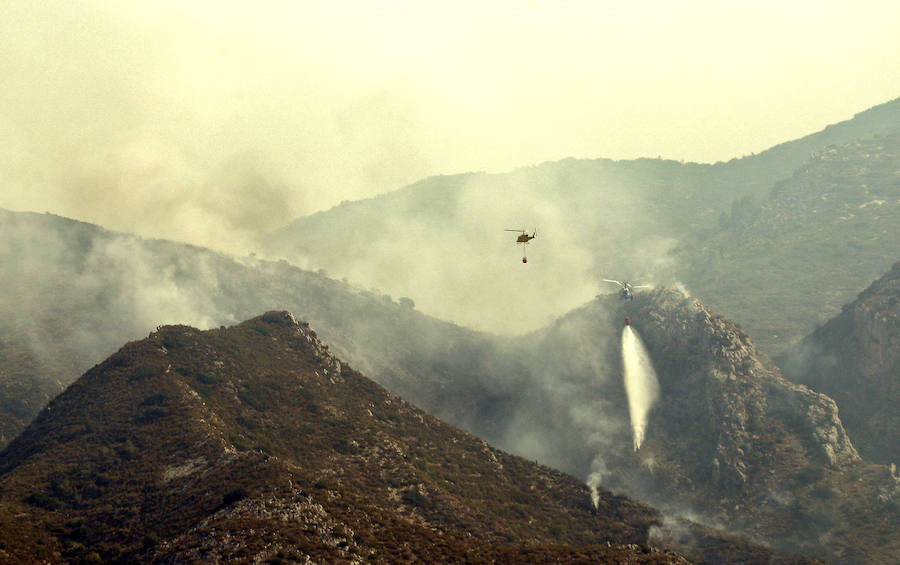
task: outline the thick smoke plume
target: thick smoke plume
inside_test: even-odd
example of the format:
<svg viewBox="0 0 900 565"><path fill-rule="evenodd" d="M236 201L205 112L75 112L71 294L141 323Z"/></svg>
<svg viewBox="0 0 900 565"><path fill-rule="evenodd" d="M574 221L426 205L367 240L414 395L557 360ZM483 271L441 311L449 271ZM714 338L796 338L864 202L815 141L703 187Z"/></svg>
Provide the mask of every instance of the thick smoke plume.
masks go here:
<svg viewBox="0 0 900 565"><path fill-rule="evenodd" d="M622 331L622 352L624 371L624 381L633 433L634 448L636 452L641 446L645 436L649 411L658 399L659 393L659 384L649 355L636 331L627 324Z"/></svg>

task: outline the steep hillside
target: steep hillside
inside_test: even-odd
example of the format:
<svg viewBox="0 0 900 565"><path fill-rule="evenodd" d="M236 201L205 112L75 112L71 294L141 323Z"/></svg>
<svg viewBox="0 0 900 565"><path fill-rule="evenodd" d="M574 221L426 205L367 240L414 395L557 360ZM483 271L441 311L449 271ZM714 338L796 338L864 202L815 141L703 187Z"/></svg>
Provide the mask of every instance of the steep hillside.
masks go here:
<svg viewBox="0 0 900 565"><path fill-rule="evenodd" d="M683 557L647 546L649 527L660 519L656 511L603 491L596 492L593 506L586 486L571 477L505 453L414 408L334 358L307 325L285 312L271 312L236 326L202 332L186 326L165 326L141 341L130 343L78 380L48 406L28 429L0 454L0 554L5 562L189 562L195 560L223 562L475 562L688 563ZM749 563L806 562L720 537L706 537L707 549L696 548L701 562L720 562L730 556Z"/></svg>
<svg viewBox="0 0 900 565"><path fill-rule="evenodd" d="M840 408L842 420L861 455L870 460L886 464L900 461L900 358L900 263L895 263L891 270L861 293L855 301L844 306L841 313L811 334L784 363L786 374L795 381L803 383L834 398Z"/></svg>
<svg viewBox="0 0 900 565"><path fill-rule="evenodd" d="M100 359L114 351L119 341L144 335L166 319L212 327L229 324L252 309L292 308L314 324L334 352L414 404L513 453L583 478L590 477L650 501L668 504L675 516L697 507L711 521L789 549L807 550L816 532L837 531L843 536L860 522L869 524L846 551L857 551L856 542L877 548L884 519L879 512L895 500L888 471L863 465L855 488L863 502L880 501L863 508L851 503L830 526L798 532L778 520L777 506L798 499L795 518L818 508L807 498L811 491L827 498L830 488L841 489L847 472L830 473L816 454L826 453L828 431L813 439L789 426L783 434L765 431L773 420L763 417L758 441L781 437L791 446L766 459L742 464L755 468L745 499L772 510L774 516L759 512L759 525L745 527L746 517L758 514L719 510L727 480L712 481L709 474L719 445L710 438L735 426L719 411L696 435L686 431L681 437L696 438L696 444L672 441L677 448L666 465L656 466L663 457L638 458L633 455L619 354L622 317L629 314L616 296L603 296L538 332L514 340L481 334L422 315L407 298L399 301L281 263L234 259L191 246L135 238L47 215L8 214L16 220L7 223L4 267L19 265L16 299L3 296L5 335L30 335L12 349L10 340L0 344L18 353L5 359L29 359L37 371L20 370L19 377L72 382L84 358ZM713 381L708 371L690 372L712 363L708 349L687 349L665 358L668 369L697 387L685 392L684 413L672 416L689 426L697 415L724 400L705 394ZM713 330L702 324L673 323L683 317L666 313L683 299L665 299L669 292L640 294L627 308L646 308L645 315L630 314L640 333L646 316L669 320L660 335L705 344ZM788 405L779 418L796 418L801 430L820 425L810 415L822 413L826 423L832 421L826 400L777 386ZM771 472L775 478L800 474L769 494L761 493L759 475ZM763 402L751 378L731 402ZM727 449L719 464L724 477L741 477L731 471L741 467ZM650 469L669 469L674 482L647 483ZM659 426L653 412L643 453L651 453ZM841 426L834 424L839 454L852 453L852 447L844 446ZM667 397L666 380L662 380L662 403ZM873 495L874 483L888 489ZM730 444L747 450L736 438ZM659 353L649 340L654 360Z"/></svg>
<svg viewBox="0 0 900 565"><path fill-rule="evenodd" d="M601 277L670 284L680 280L698 286L701 297L757 333L765 350L784 341L785 332L759 321L755 303L717 300L735 294L733 282L748 265L767 273L772 249L752 245L742 252L738 233L717 234L748 222L769 199L773 186L784 181L780 191L799 181L831 185L825 192L858 182L874 187L897 186L894 159L896 134L900 129L900 98L807 137L782 144L759 154L709 166L656 159L625 161L567 159L500 174L474 173L432 178L376 198L343 204L325 212L299 219L271 233L266 252L312 268L323 268L334 276L382 288L393 294L413 297L424 312L481 330L521 334L541 327L595 295ZM813 327L822 308L802 302L806 289L786 280L805 264L792 264L763 286L785 297L776 308L798 324L798 338ZM821 273L824 286L837 289L829 301L848 296L843 271L870 280L884 268L861 263L839 243L827 273ZM523 267L508 228L537 230L539 237L528 245L529 263ZM860 243L894 226L865 226L859 213L852 239ZM831 158L832 148L857 143L864 144L854 152ZM798 256L808 252L811 261L831 249L793 248ZM797 227L826 220L814 217L800 219ZM855 206L884 198L874 195ZM759 230L758 238L777 236ZM829 167L816 165L830 159Z"/></svg>
<svg viewBox="0 0 900 565"><path fill-rule="evenodd" d="M717 196L697 200L694 187L708 180L708 166L647 159L627 161L571 159L499 174L476 173L432 178L377 198L343 204L331 210L300 219L270 234L264 253L362 284L373 285L395 295L412 296L424 312L483 331L521 333L533 330L592 297L602 268L607 276L657 273L660 261L685 233L716 221L720 210L714 202L721 195L726 206L732 196L717 190ZM524 251L504 229L537 230L537 237L526 249L531 258L527 267L520 262Z"/></svg>
<svg viewBox="0 0 900 565"><path fill-rule="evenodd" d="M421 396L399 384L397 391L419 405L507 450L519 453L681 516L720 526L762 543L839 563L894 563L900 551L893 533L900 524L897 506L900 481L889 468L862 461L844 430L833 399L788 381L740 328L697 301L669 288L639 293L634 301L623 301L616 295L602 296L540 332L467 355L458 352L468 363L446 368L446 374L423 374L421 378L435 378L430 387L445 392L437 397ZM626 316L643 340L658 374L659 398L650 410L645 441L635 452L621 361L623 321Z"/></svg>
<svg viewBox="0 0 900 565"><path fill-rule="evenodd" d="M750 203L736 207L731 216L721 222L722 228L693 249L681 251L688 268L684 272L684 282L707 302L726 315L740 322L767 353L785 356L787 348L834 315L870 282L889 269L896 258L896 243L900 237L900 128L891 133L820 150L792 176L776 185L770 198L758 207Z"/></svg>
<svg viewBox="0 0 900 565"><path fill-rule="evenodd" d="M290 309L314 324L339 354L389 386L396 381L412 381L410 360L413 351L426 358L456 341L477 340L479 334L422 315L409 299L395 300L376 291L368 291L283 263L264 262L251 258L238 259L193 246L107 231L97 226L45 214L0 212L0 278L5 284L0 299L0 429L2 444L17 435L51 397L98 361L113 353L123 341L136 339L164 323L185 323L206 329L232 323L269 309Z"/></svg>
<svg viewBox="0 0 900 565"><path fill-rule="evenodd" d="M900 480L891 469L861 460L843 428L833 399L785 380L770 359L758 351L745 331L698 302L673 291L659 290L625 305L624 312L643 338L657 370L661 390L659 402L651 412L644 447L619 462L605 461L611 472L604 486L666 507L685 508L742 532L752 539L771 541L775 546L825 558L836 563L897 563L900 550L895 534L900 524Z"/></svg>
<svg viewBox="0 0 900 565"><path fill-rule="evenodd" d="M900 126L900 97L856 114L852 119L828 126L823 130L796 140L788 141L757 154L714 165L722 172L721 181L730 186L739 186L746 185L747 189L735 192L734 196L736 200L750 196L765 198L770 191L773 184L792 175L813 154L828 146L840 146L854 141L891 133Z"/></svg>

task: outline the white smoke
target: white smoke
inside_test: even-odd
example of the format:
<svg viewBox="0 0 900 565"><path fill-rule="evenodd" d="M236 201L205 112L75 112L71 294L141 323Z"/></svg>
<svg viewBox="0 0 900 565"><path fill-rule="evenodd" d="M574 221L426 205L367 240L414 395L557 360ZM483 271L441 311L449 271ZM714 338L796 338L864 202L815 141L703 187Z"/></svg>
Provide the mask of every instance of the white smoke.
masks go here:
<svg viewBox="0 0 900 565"><path fill-rule="evenodd" d="M609 474L609 471L601 456L598 454L591 463L591 472L588 477L587 482L587 486L589 487L592 504L595 509L597 509L599 504L599 487L602 483L604 476Z"/></svg>
<svg viewBox="0 0 900 565"><path fill-rule="evenodd" d="M626 325L623 330L622 337L622 352L624 371L624 381L633 433L634 448L635 452L640 448L644 440L649 412L659 396L659 384L650 357L637 333L630 325Z"/></svg>

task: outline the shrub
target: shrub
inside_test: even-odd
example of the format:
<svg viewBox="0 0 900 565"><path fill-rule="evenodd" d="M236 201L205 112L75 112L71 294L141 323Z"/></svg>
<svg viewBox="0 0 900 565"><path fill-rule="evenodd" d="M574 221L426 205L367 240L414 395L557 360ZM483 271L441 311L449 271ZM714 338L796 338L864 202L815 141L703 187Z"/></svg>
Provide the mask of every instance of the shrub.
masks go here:
<svg viewBox="0 0 900 565"><path fill-rule="evenodd" d="M157 393L147 397L141 402L141 406L156 406L165 404L166 400L166 395L161 393Z"/></svg>
<svg viewBox="0 0 900 565"><path fill-rule="evenodd" d="M144 536L142 540L142 544L145 549L149 549L154 547L158 545L160 541L159 535L155 532L150 532Z"/></svg>
<svg viewBox="0 0 900 565"><path fill-rule="evenodd" d="M228 506L245 498L248 496L248 492L243 487L239 487L230 491L223 496L223 500L222 507Z"/></svg>
<svg viewBox="0 0 900 565"><path fill-rule="evenodd" d="M186 346L188 343L185 335L178 331L170 331L163 337L162 342L167 349L172 349Z"/></svg>
<svg viewBox="0 0 900 565"><path fill-rule="evenodd" d="M213 375L209 373L201 372L196 373L196 378L200 383L208 385L216 384L218 382L218 378Z"/></svg>
<svg viewBox="0 0 900 565"><path fill-rule="evenodd" d="M52 495L45 493L34 493L27 496L23 501L31 505L49 510L58 510L61 506L61 501Z"/></svg>
<svg viewBox="0 0 900 565"><path fill-rule="evenodd" d="M274 311L265 313L261 318L264 322L275 325L286 326L290 326L294 324L289 313L285 312L276 312Z"/></svg>
<svg viewBox="0 0 900 565"><path fill-rule="evenodd" d="M135 417L134 421L136 424L143 425L152 423L168 414L168 411L164 408L157 405L146 410L142 413Z"/></svg>
<svg viewBox="0 0 900 565"><path fill-rule="evenodd" d="M142 380L159 376L165 373L167 366L165 363L159 360L145 360L136 367L133 374L136 379Z"/></svg>
<svg viewBox="0 0 900 565"><path fill-rule="evenodd" d="M354 445L354 442L350 442L343 438L334 443L334 450L343 455L350 455L358 453L359 451L358 445Z"/></svg>
<svg viewBox="0 0 900 565"><path fill-rule="evenodd" d="M138 448L128 439L125 443L117 448L116 451L121 458L126 459L133 459L137 457L139 452Z"/></svg>
<svg viewBox="0 0 900 565"><path fill-rule="evenodd" d="M421 508L426 508L430 506L430 502L426 496L422 493L416 487L412 487L403 493L402 497L402 501L407 504Z"/></svg>
<svg viewBox="0 0 900 565"><path fill-rule="evenodd" d="M821 465L809 464L794 475L794 478L797 483L801 485L811 485L816 483L824 477L824 470Z"/></svg>
<svg viewBox="0 0 900 565"><path fill-rule="evenodd" d="M50 489L53 496L61 500L72 497L75 492L70 482L66 477L61 479L52 479L50 485Z"/></svg>

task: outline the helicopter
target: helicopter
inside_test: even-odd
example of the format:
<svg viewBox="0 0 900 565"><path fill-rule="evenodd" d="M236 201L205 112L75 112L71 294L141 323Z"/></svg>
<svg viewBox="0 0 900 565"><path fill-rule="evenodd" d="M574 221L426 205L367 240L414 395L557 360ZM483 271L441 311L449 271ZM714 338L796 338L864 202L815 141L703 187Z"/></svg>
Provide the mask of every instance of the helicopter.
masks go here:
<svg viewBox="0 0 900 565"><path fill-rule="evenodd" d="M532 234L528 235L526 230L522 229L507 229L503 231L509 231L518 232L521 234L516 238L516 243L519 244L527 245L532 238L533 240L536 236L536 230L534 230ZM527 256L525 253L523 247L523 255L522 262L527 264Z"/></svg>
<svg viewBox="0 0 900 565"><path fill-rule="evenodd" d="M603 281L613 283L618 285L622 288L621 295L622 299L627 299L634 300L634 289L639 288L648 288L648 285L633 285L626 281L620 281L608 279L603 279Z"/></svg>

